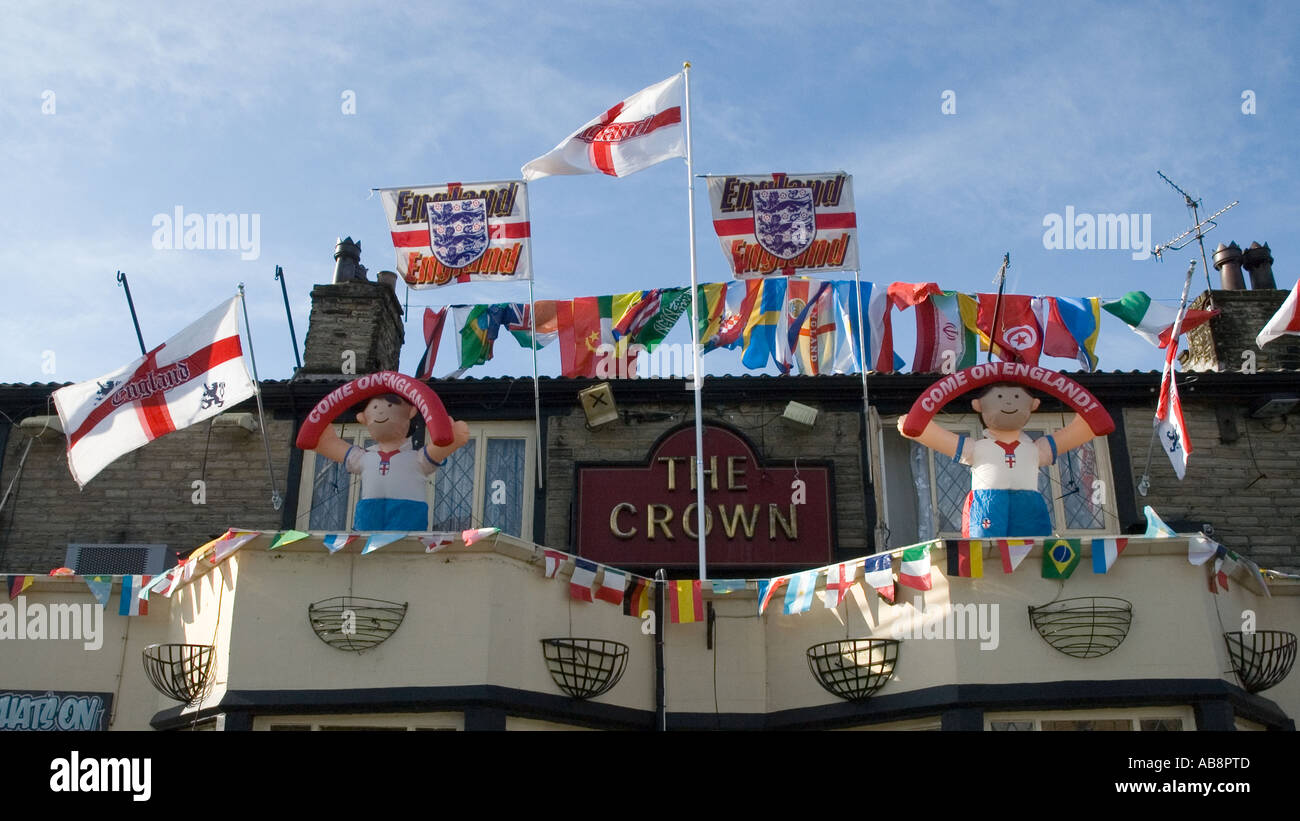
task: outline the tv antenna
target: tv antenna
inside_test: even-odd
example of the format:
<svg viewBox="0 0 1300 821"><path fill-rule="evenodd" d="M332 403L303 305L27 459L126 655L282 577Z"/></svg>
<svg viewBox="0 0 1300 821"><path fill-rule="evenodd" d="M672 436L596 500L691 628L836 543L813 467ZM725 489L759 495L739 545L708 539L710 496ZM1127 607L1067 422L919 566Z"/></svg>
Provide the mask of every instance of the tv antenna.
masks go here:
<svg viewBox="0 0 1300 821"><path fill-rule="evenodd" d="M1207 294L1212 288L1208 272L1209 268L1203 241L1203 236L1218 225L1214 219L1240 203L1234 201L1205 219L1199 219L1199 208L1202 200L1195 199L1160 171L1157 170L1158 175L1176 191L1183 196L1185 206L1192 212L1194 223L1191 228L1162 245L1157 245L1152 252L1156 260L1162 260L1162 253L1167 250L1180 250L1196 240L1199 244L1207 282Z"/></svg>

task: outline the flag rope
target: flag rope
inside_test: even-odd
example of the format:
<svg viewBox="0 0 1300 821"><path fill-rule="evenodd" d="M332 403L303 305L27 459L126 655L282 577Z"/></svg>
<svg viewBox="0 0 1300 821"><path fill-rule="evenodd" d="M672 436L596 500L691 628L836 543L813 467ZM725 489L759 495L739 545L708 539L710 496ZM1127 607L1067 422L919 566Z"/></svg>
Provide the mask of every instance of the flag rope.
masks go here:
<svg viewBox="0 0 1300 821"><path fill-rule="evenodd" d="M253 369L253 383L258 413L260 431L264 445L271 485L271 502L274 510L280 510L283 505L283 499L278 490L273 465L269 442L266 433L266 426L254 351L244 292L244 285L241 281L238 286L238 294L245 322L245 331L248 336L250 361Z"/></svg>

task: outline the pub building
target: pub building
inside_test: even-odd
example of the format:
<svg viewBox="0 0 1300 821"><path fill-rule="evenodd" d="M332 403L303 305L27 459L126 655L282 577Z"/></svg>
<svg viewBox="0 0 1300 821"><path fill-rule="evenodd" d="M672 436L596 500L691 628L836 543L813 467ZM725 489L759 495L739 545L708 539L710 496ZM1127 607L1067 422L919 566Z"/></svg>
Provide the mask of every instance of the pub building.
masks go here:
<svg viewBox="0 0 1300 821"><path fill-rule="evenodd" d="M1300 620L1299 414L1295 411L1300 348L1292 336L1253 350L1253 335L1286 295L1276 288L1213 291L1221 316L1192 332L1183 413L1196 449L1181 483L1161 454L1147 461L1159 372L1071 373L1114 417L1117 427L1040 471L1056 536L1082 540L1082 562L1065 581L1042 578L1042 539L1009 575L995 541L979 546L982 577L954 574L967 469L901 437L894 424L939 374L870 374L867 412L861 376L717 376L703 382L707 573L696 608L665 593L675 581L698 579L693 397L680 379L540 379L540 419L526 379L430 380L452 418L468 421L472 438L428 481L429 526L366 554L367 533L331 552L325 537L350 532L359 483L337 464L293 445L311 407L354 376L338 373L342 350L355 351L358 374L397 369L403 314L390 284L345 280L315 287L303 366L290 380L261 382L270 466L253 400L120 457L78 493L49 401L56 384L1 384L0 573L35 576L0 616L0 724L4 729L309 730L345 728L457 729L671 729L1242 730L1293 729L1300 710L1300 676L1290 674ZM839 605L826 607L826 573L807 612L783 615L786 584L759 615L760 581L931 541L931 590L896 585L892 604L864 580L860 561ZM135 575L156 575L231 529L257 533L215 566L204 557L172 595L151 594L145 615L121 615L120 597ZM95 642L34 629L33 614L88 613L91 574L111 574L112 587ZM1208 586L1211 564L1190 564L1201 532L1272 574L1239 563L1216 594ZM626 589L665 572L634 607L572 598L576 557L595 564L597 577L577 576L587 590ZM980 435L979 418L959 399L935 419L951 431ZM1090 551L1104 535L1128 540L1108 573L1094 573ZM1045 398L1029 434L1060 428L1072 412ZM1152 506L1178 535L1146 539L1145 506ZM345 441L366 445L366 430L345 413L334 427ZM1234 369L1248 348L1259 358L1255 374ZM462 530L499 528L466 544ZM64 565L78 576L47 576Z"/></svg>

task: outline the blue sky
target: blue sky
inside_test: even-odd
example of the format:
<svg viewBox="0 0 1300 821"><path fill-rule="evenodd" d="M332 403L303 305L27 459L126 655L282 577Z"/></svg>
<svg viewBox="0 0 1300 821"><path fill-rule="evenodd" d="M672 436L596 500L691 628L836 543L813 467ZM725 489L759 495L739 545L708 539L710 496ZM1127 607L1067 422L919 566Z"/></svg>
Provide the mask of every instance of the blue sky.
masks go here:
<svg viewBox="0 0 1300 821"><path fill-rule="evenodd" d="M9 12L6 56L0 64L0 154L8 160L0 258L9 287L3 382L78 381L100 376L139 355L116 269L127 271L147 346L156 345L245 284L261 378L288 378L294 362L274 266L283 265L300 346L306 332L312 284L330 281L335 238L357 237L372 275L396 262L381 205L371 187L518 178L520 166L620 99L676 72L689 59L696 173L847 172L854 174L863 280L931 281L966 292L989 291L1003 251L1011 252L1010 293L1115 297L1136 289L1176 302L1194 245L1161 261L1134 261L1129 251L1045 249L1043 218L1072 206L1079 213L1150 214L1154 242L1164 242L1192 224L1180 198L1155 173L1160 169L1204 202L1203 214L1240 199L1206 243L1269 241L1284 289L1295 272L1300 115L1295 14L1287 3L1077 3L1060 9L1032 3L608 2L367 4L135 3L119 8L25 1ZM689 283L685 164L672 160L623 180L598 176L546 178L530 185L536 298L563 298ZM193 212L260 215L260 254L246 261L238 251L155 250L153 218L177 208ZM422 305L526 300L525 284L492 284L411 292L403 371L416 367ZM1159 370L1160 354L1107 314L1098 347L1102 370ZM696 182L699 281L725 281L729 273L710 225L704 181ZM468 375L530 374L526 353L503 337L496 360ZM740 372L737 353L706 356L706 372ZM542 374L559 374L555 346L539 354ZM903 330L898 352L911 359L910 331ZM451 370L448 337L436 373ZM955 114L941 112L946 90L954 92ZM347 90L355 93L355 115L342 113ZM683 322L669 340L689 338ZM1249 90L1255 113L1242 111Z"/></svg>

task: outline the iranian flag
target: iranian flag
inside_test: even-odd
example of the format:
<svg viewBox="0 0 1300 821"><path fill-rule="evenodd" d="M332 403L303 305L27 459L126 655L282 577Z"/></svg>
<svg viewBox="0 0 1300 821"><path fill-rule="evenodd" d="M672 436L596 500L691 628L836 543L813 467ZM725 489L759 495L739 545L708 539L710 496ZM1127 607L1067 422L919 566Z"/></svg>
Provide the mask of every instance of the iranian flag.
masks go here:
<svg viewBox="0 0 1300 821"><path fill-rule="evenodd" d="M1155 302L1143 291L1133 291L1118 300L1103 303L1102 308L1131 326L1135 332L1152 344L1162 348L1167 346L1173 333L1173 327L1178 316L1178 310ZM1220 313L1217 309L1210 311L1188 309L1183 317L1180 333L1184 333L1208 321Z"/></svg>

